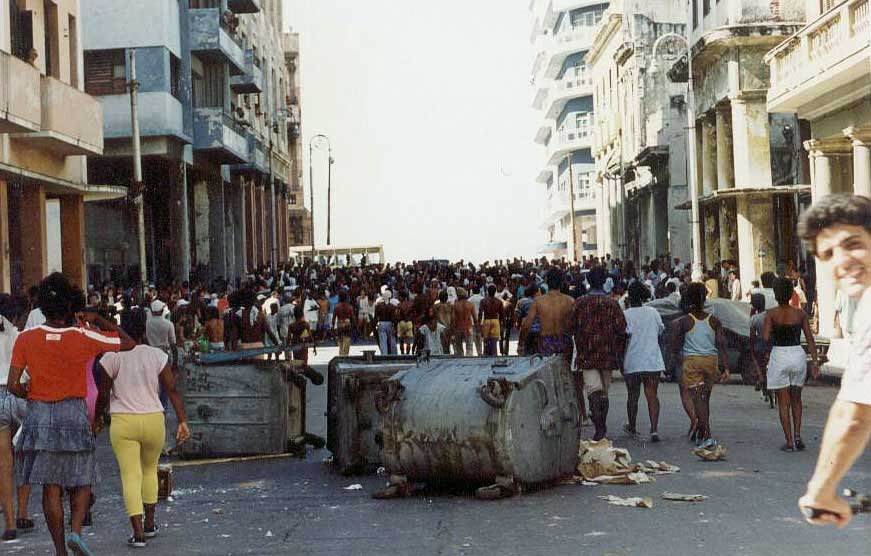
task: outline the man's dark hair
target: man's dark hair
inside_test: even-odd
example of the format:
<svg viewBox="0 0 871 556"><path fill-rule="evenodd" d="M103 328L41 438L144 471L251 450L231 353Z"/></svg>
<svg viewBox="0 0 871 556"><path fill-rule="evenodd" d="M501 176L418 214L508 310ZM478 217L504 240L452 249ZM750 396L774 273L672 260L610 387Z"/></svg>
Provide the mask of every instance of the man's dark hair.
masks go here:
<svg viewBox="0 0 871 556"><path fill-rule="evenodd" d="M707 294L707 288L703 283L697 282L692 282L687 287L685 298L686 298L686 312L695 312L703 310Z"/></svg>
<svg viewBox="0 0 871 556"><path fill-rule="evenodd" d="M602 289L605 283L607 278L607 274L603 266L597 266L592 269L588 272L586 277L592 289Z"/></svg>
<svg viewBox="0 0 871 556"><path fill-rule="evenodd" d="M804 240L811 251L816 253L816 240L820 232L824 229L839 224L861 226L871 235L871 199L860 195L848 194L832 194L822 198L800 216L798 227L798 236Z"/></svg>
<svg viewBox="0 0 871 556"><path fill-rule="evenodd" d="M27 311L27 302L24 298L3 293L4 294L0 294L0 315L1 315L11 322L14 323L24 315Z"/></svg>
<svg viewBox="0 0 871 556"><path fill-rule="evenodd" d="M764 294L760 293L752 293L750 300L751 305L757 313L761 313L765 312L766 300Z"/></svg>
<svg viewBox="0 0 871 556"><path fill-rule="evenodd" d="M532 298L539 292L539 288L538 285L533 283L534 284L532 284L526 288L525 293L526 297Z"/></svg>
<svg viewBox="0 0 871 556"><path fill-rule="evenodd" d="M773 284L774 295L777 301L780 305L784 305L788 304L794 292L794 288L792 280L785 278L776 278Z"/></svg>
<svg viewBox="0 0 871 556"><path fill-rule="evenodd" d="M76 290L65 276L59 272L55 272L46 277L39 285L38 296L38 304L44 315L48 319L56 319L67 318L72 312L72 305L78 301L76 294Z"/></svg>
<svg viewBox="0 0 871 556"><path fill-rule="evenodd" d="M488 296L491 297L495 297L496 293L496 286L494 285L490 285L487 290Z"/></svg>
<svg viewBox="0 0 871 556"><path fill-rule="evenodd" d="M295 319L297 320L301 319L304 315L304 310L302 306L301 305L297 305L294 309L294 313L293 314Z"/></svg>
<svg viewBox="0 0 871 556"><path fill-rule="evenodd" d="M121 317L121 327L130 337L140 343L146 334L146 312L139 307L135 307L130 310L122 312Z"/></svg>
<svg viewBox="0 0 871 556"><path fill-rule="evenodd" d="M677 290L677 286L674 282L670 281L666 283L666 288L669 293L675 293Z"/></svg>
<svg viewBox="0 0 871 556"><path fill-rule="evenodd" d="M555 267L550 269L547 274L546 278L546 282L549 290L559 291L562 287L564 277L563 273L561 269Z"/></svg>
<svg viewBox="0 0 871 556"><path fill-rule="evenodd" d="M632 307L640 307L650 298L650 291L644 284L637 280L635 280L628 286L628 294L629 302Z"/></svg>
<svg viewBox="0 0 871 556"><path fill-rule="evenodd" d="M778 278L774 273L770 271L765 271L767 272L763 272L760 278L763 288L773 288L775 280Z"/></svg>

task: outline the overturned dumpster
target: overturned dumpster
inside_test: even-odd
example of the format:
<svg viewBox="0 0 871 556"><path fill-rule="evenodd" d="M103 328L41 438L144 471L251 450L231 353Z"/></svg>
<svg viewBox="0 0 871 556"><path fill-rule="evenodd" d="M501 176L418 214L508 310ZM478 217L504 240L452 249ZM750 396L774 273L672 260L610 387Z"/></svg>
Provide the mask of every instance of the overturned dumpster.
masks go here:
<svg viewBox="0 0 871 556"><path fill-rule="evenodd" d="M327 447L332 453L335 470L344 475L375 472L382 464L381 451L382 439L380 417L375 405L376 396L381 390L381 384L398 373L415 365L418 359L413 356L376 356L372 350L361 356L333 358L328 368L327 422L328 426Z"/></svg>
<svg viewBox="0 0 871 556"><path fill-rule="evenodd" d="M283 362L264 360L265 355L277 353L273 348L262 348L249 350L195 354L184 362L179 371L178 388L183 398L192 434L190 440L178 448L179 455L184 458L204 458L279 454L301 447L301 439L305 437L306 369Z"/></svg>
<svg viewBox="0 0 871 556"><path fill-rule="evenodd" d="M485 499L508 496L519 492L522 485L544 483L575 473L579 444L579 412L573 383L567 363L562 357L506 358L458 358L434 360L401 372L383 383L377 403L381 416L383 443L382 457L392 483L386 490L376 494L377 499L408 495L413 482L439 483L444 482L480 486L475 495Z"/></svg>

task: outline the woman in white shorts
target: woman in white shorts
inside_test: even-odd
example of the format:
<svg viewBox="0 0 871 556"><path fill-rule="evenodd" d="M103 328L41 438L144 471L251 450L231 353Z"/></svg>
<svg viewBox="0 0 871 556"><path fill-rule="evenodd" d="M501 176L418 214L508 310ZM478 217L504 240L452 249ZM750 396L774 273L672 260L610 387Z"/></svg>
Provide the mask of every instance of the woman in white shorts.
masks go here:
<svg viewBox="0 0 871 556"><path fill-rule="evenodd" d="M806 313L789 305L793 292L793 284L789 279L780 278L775 281L773 289L779 306L766 312L763 327L763 338L771 347L767 370L767 388L775 393L778 402L780 419L786 441L780 450L788 452L805 450L805 445L801 438L802 401L800 396L807 376L807 360L805 351L801 344L801 336L803 331L813 360L811 371L814 378L819 376L817 351Z"/></svg>

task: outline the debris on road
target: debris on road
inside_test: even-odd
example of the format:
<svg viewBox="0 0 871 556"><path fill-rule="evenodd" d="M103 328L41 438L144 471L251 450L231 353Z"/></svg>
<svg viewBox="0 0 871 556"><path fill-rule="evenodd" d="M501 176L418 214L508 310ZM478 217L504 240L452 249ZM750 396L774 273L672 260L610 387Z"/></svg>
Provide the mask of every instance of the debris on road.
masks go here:
<svg viewBox="0 0 871 556"><path fill-rule="evenodd" d="M612 505L630 507L636 507L649 509L654 507L652 498L646 497L637 497L623 498L611 495L607 495L598 497Z"/></svg>
<svg viewBox="0 0 871 556"><path fill-rule="evenodd" d="M666 462L658 462L651 460L646 460L645 464L641 464L641 468L640 470L648 474L658 475L659 474L671 474L680 472L680 468Z"/></svg>
<svg viewBox="0 0 871 556"><path fill-rule="evenodd" d="M692 453L704 461L718 461L726 459L727 451L725 447L721 444L718 444L710 449L702 448L697 448L692 451Z"/></svg>
<svg viewBox="0 0 871 556"><path fill-rule="evenodd" d="M701 502L708 499L708 496L697 494L682 494L670 492L664 492L661 497L665 500L673 501L696 502Z"/></svg>
<svg viewBox="0 0 871 556"><path fill-rule="evenodd" d="M599 483L588 481L582 477L578 476L562 478L559 482L560 485L571 485L594 486L599 486Z"/></svg>
<svg viewBox="0 0 871 556"><path fill-rule="evenodd" d="M654 481L650 476L643 472L634 472L620 475L605 475L593 478L589 482L596 484L621 485L627 485L649 483Z"/></svg>
<svg viewBox="0 0 871 556"><path fill-rule="evenodd" d="M362 490L362 488L363 488L361 484L353 484L343 488L345 490Z"/></svg>
<svg viewBox="0 0 871 556"><path fill-rule="evenodd" d="M581 441L578 469L579 475L590 481L596 477L611 475L627 474L636 471L631 464L631 457L628 450L614 447L611 441L605 438L599 441Z"/></svg>

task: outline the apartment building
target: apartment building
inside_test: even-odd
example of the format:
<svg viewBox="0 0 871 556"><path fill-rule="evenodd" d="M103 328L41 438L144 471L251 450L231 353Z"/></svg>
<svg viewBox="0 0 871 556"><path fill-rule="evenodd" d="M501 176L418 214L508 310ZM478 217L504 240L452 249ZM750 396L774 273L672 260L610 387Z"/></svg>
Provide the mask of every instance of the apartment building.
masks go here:
<svg viewBox="0 0 871 556"><path fill-rule="evenodd" d="M551 257L567 256L571 260L598 253L601 234L597 219L599 200L597 190L593 187L594 163L592 155L593 89L587 56L592 45L595 28L607 6L607 2L574 0L533 0L530 4L533 20L531 40L536 52L531 78L534 97L533 106L542 116L535 135L535 142L543 147L544 155L543 167L536 180L539 187L543 186L545 203L542 221L546 241L539 254Z"/></svg>
<svg viewBox="0 0 871 556"><path fill-rule="evenodd" d="M805 127L809 127L809 136L803 145L810 157L811 193L814 199L833 193L854 193L871 197L871 13L868 0L805 0L804 5L808 23L768 53L765 60L770 65L771 83L767 98L767 110L772 113L794 112ZM820 335L831 337L834 326L834 297L836 289L828 269L818 265L816 275L819 313Z"/></svg>
<svg viewBox="0 0 871 556"><path fill-rule="evenodd" d="M119 194L115 188L88 185L85 156L102 154L103 146L102 113L100 103L83 90L80 12L77 0L7 0L0 10L0 291L18 293L37 283L51 271L61 271L81 287L86 283L85 256L85 202Z"/></svg>
<svg viewBox="0 0 871 556"><path fill-rule="evenodd" d="M697 159L694 164L699 184L704 261L709 268L722 259L738 262L741 280L747 285L766 271L784 272L791 266L800 267L804 262L805 253L795 235L797 217L802 207L810 200L807 158L801 142L808 138L808 131L791 112L769 114L767 107L769 72L764 60L766 53L802 28L805 23L805 2L801 0L691 0L688 4L688 32L691 44L696 112ZM669 72L673 79L686 81L688 64L679 61Z"/></svg>
<svg viewBox="0 0 871 556"><path fill-rule="evenodd" d="M640 265L663 253L688 261L690 253L690 227L686 211L676 209L688 197L686 163L686 84L671 83L663 71L650 71L670 65L678 58L685 28L686 12L679 2L671 0L652 0L644 2L613 0L604 14L587 57L592 76L594 111L592 155L595 160L595 182L600 191L599 225L600 233L599 255L609 253Z"/></svg>
<svg viewBox="0 0 871 556"><path fill-rule="evenodd" d="M289 244L289 206L298 169L291 153L292 83L285 56L281 2L277 0L83 0L84 85L103 105L105 152L90 159L89 172L92 181L126 186L133 183L132 133L129 88L132 52L135 58L145 212L147 276L148 281L236 279L245 275L251 268L287 259ZM87 236L90 281L129 282L139 278L139 259L135 207L125 199L96 204L89 208Z"/></svg>

